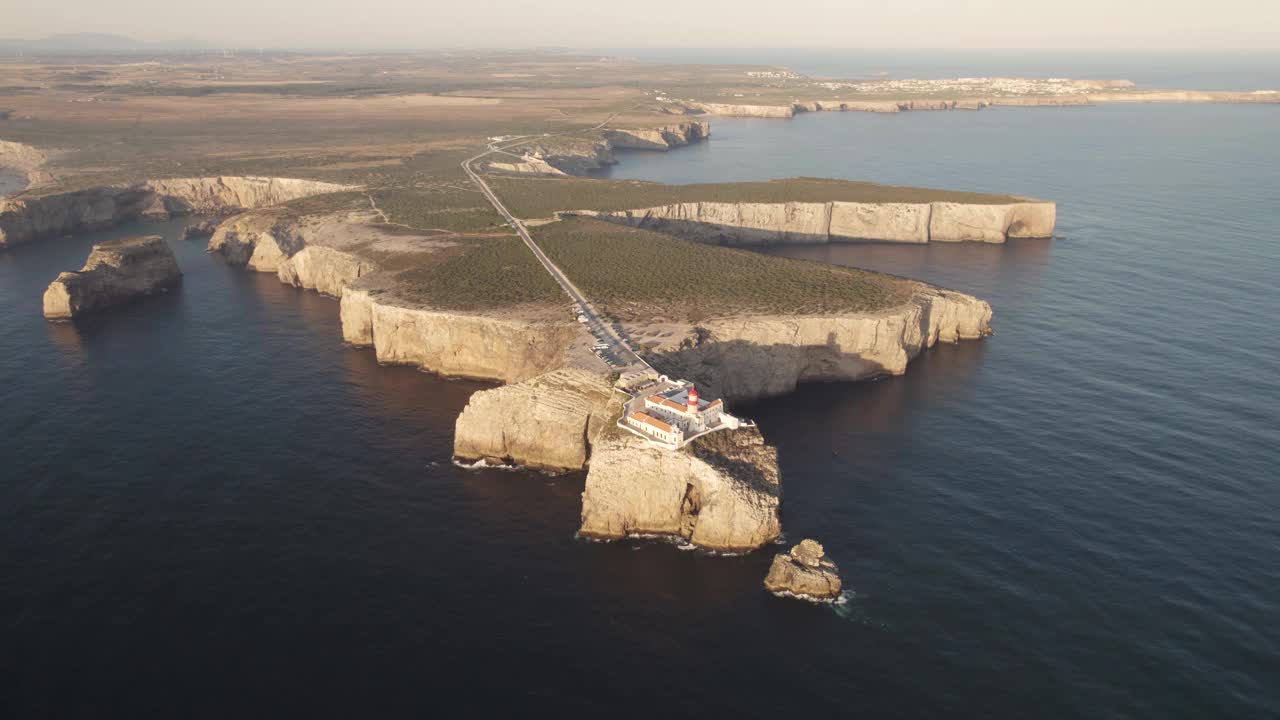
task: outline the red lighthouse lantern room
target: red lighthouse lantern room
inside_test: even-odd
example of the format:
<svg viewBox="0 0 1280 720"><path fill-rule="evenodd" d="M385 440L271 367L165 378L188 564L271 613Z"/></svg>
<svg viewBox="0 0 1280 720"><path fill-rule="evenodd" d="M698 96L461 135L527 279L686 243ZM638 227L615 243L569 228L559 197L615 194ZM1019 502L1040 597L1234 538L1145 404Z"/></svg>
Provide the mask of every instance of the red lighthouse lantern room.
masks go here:
<svg viewBox="0 0 1280 720"><path fill-rule="evenodd" d="M687 398L688 412L697 412L699 403L699 397L696 388L691 386L688 391Z"/></svg>

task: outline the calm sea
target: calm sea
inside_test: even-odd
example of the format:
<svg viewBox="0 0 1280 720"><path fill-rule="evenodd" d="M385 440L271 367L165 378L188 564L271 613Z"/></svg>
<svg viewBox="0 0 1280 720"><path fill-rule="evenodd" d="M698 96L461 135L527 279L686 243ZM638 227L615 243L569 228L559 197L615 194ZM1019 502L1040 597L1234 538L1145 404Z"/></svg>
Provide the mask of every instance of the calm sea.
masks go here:
<svg viewBox="0 0 1280 720"><path fill-rule="evenodd" d="M461 470L448 464L454 419L478 385L375 364L371 351L342 347L336 302L227 265L180 238L181 222L119 229L0 252L0 717L523 716L545 711L610 717L1261 718L1279 715L1280 464L1280 293L1280 153L1276 107L1155 106L958 113L804 115L791 122L716 120L710 143L665 154L629 154L613 174L676 182L820 175L1037 195L1059 201L1059 238L997 245L842 245L778 250L788 255L902 273L977 294L993 302L995 337L926 352L903 377L868 383L806 386L793 395L744 408L779 449L786 491L783 524L789 538L818 537L840 565L852 598L836 608L774 598L759 587L773 551L717 558L659 543L589 544L574 539L583 476ZM78 325L48 325L39 315L41 289L60 270L79 266L93 241L142 231L165 234L187 275L181 290Z"/></svg>

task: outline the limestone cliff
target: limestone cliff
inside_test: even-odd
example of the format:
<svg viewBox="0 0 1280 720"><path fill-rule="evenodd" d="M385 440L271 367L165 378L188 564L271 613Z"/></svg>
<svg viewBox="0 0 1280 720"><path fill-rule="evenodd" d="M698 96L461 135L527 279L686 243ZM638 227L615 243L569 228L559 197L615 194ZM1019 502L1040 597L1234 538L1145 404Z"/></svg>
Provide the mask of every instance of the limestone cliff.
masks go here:
<svg viewBox="0 0 1280 720"><path fill-rule="evenodd" d="M46 151L26 144L0 140L0 196L15 193L33 185L37 185L51 179L51 175L42 168L48 162L50 153ZM6 177L11 178L10 182L5 182Z"/></svg>
<svg viewBox="0 0 1280 720"><path fill-rule="evenodd" d="M776 539L780 531L778 512L781 496L775 448L766 445L755 427L706 435L677 452L660 449L630 434L616 432L595 444L582 498L581 535L592 538L617 539L635 535L665 535L679 537L703 549L735 552L756 549Z"/></svg>
<svg viewBox="0 0 1280 720"><path fill-rule="evenodd" d="M306 246L297 221L276 210L268 210L263 212L245 213L231 218L218 225L210 239L207 248L210 253L221 253L228 262L262 272L277 272L282 262Z"/></svg>
<svg viewBox="0 0 1280 720"><path fill-rule="evenodd" d="M340 298L345 287L360 278L375 272L379 269L377 264L352 253L320 245L309 245L278 263L277 274L281 282L302 288L315 290L323 294Z"/></svg>
<svg viewBox="0 0 1280 720"><path fill-rule="evenodd" d="M172 251L160 235L109 241L95 245L82 269L77 272L63 272L50 284L43 297L43 312L46 318L53 320L72 319L85 313L106 308L143 296L165 291L180 283L181 274Z"/></svg>
<svg viewBox="0 0 1280 720"><path fill-rule="evenodd" d="M870 241L915 243L965 241L1005 242L1008 238L1051 237L1056 223L1056 204L1044 201L1028 200L1021 202L991 204L944 202L918 203L871 203L849 202L805 203L744 203L692 202L621 211L570 211L559 215L594 217L621 224L674 234L696 241L723 244L825 243L835 241Z"/></svg>
<svg viewBox="0 0 1280 720"><path fill-rule="evenodd" d="M693 121L648 128L605 129L595 138L557 138L549 140L538 140L511 149L509 153L523 153L517 158L509 154L492 156L486 163L486 168L491 171L525 174L556 175L584 175L591 171L617 162L613 152L618 149L635 149L663 151L700 141L709 137L710 129L706 122Z"/></svg>
<svg viewBox="0 0 1280 720"><path fill-rule="evenodd" d="M111 186L40 196L19 196L0 200L0 248L81 230L99 229L142 218L162 218L191 213L224 213L278 204L302 197L350 189L346 186L299 179L249 177L212 177L149 181L125 186Z"/></svg>
<svg viewBox="0 0 1280 720"><path fill-rule="evenodd" d="M722 397L735 402L789 393L802 381L852 381L904 373L910 360L935 343L980 338L990 333L991 306L969 295L920 284L910 302L883 312L808 316L750 316L712 319L695 326L628 324L626 330L639 342L650 346L649 360L667 375L695 380L709 397ZM596 374L563 370L522 383L475 394L458 421L454 454L465 459L500 460L562 470L579 469L594 458L595 427L611 400L608 385ZM357 345L374 344L372 301L362 282L344 292L342 327L347 340ZM556 359L545 356L549 368Z"/></svg>
<svg viewBox="0 0 1280 720"><path fill-rule="evenodd" d="M529 379L563 366L567 350L582 330L562 313L531 314L527 316L512 310L490 313L472 313L421 307L399 296L391 286L376 275L347 286L342 293L341 315L344 340L353 345L373 347L380 363L410 365L442 375L494 380L512 383Z"/></svg>
<svg viewBox="0 0 1280 720"><path fill-rule="evenodd" d="M795 107L791 105L765 105L718 103L686 103L675 106L679 112L686 114L704 114L731 117L781 118L792 118L795 113Z"/></svg>
<svg viewBox="0 0 1280 720"><path fill-rule="evenodd" d="M654 333L639 323L627 328L638 342L651 344L650 363L668 375L694 380L713 397L723 397L732 401L750 400L792 392L798 383L814 381L855 381L882 375L904 374L909 361L939 341L951 342L980 338L990 333L991 307L973 296L921 284L911 301L899 307L875 313L852 313L841 315L719 318L681 329L663 324Z"/></svg>
<svg viewBox="0 0 1280 720"><path fill-rule="evenodd" d="M563 368L525 381L475 393L457 419L454 450L455 457L465 460L485 460L491 463L511 463L534 468L557 470L581 469L586 466L592 443L620 403L608 377L580 369Z"/></svg>

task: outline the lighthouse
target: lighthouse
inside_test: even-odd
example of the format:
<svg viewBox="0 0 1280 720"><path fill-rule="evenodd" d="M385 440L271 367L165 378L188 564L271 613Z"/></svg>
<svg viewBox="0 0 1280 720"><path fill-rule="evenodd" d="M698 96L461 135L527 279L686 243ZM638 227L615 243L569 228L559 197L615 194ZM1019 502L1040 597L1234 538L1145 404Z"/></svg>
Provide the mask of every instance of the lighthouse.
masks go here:
<svg viewBox="0 0 1280 720"><path fill-rule="evenodd" d="M690 384L687 394L687 404L685 410L690 428L696 432L702 432L705 428L704 420L699 412L699 397L696 388Z"/></svg>

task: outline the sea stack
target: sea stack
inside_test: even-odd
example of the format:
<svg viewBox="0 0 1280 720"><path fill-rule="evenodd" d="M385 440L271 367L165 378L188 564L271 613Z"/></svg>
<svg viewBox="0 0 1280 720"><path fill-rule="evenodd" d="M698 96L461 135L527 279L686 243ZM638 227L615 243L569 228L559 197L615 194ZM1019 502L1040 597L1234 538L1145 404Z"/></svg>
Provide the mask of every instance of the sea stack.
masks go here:
<svg viewBox="0 0 1280 720"><path fill-rule="evenodd" d="M812 599L829 600L839 596L842 586L835 563L826 557L823 546L815 540L805 538L788 552L776 555L764 582L765 589L776 594Z"/></svg>
<svg viewBox="0 0 1280 720"><path fill-rule="evenodd" d="M62 272L48 287L43 297L43 314L48 320L65 320L144 296L166 291L180 283L181 274L172 250L160 235L111 240L94 246L83 268L77 272Z"/></svg>

